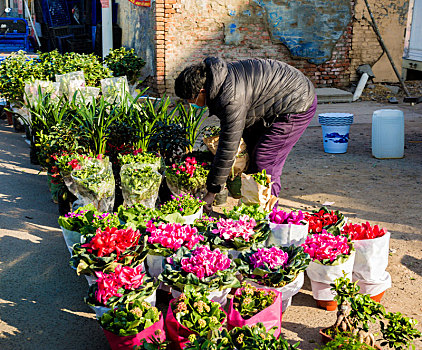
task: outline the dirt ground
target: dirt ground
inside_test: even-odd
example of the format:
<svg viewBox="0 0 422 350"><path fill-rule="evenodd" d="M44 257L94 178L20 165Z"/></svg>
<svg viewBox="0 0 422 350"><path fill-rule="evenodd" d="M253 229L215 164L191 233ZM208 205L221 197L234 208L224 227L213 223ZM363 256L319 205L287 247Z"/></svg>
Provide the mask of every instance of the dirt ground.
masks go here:
<svg viewBox="0 0 422 350"><path fill-rule="evenodd" d="M82 301L88 289L85 279L77 276L68 264L69 255L57 223L58 214L56 205L51 202L45 174L29 162L29 150L21 134L16 134L4 120L0 123L0 349L5 350L29 349L61 349L78 350L109 349L107 342L91 311ZM341 211L354 223L366 221L387 228L392 235L388 270L392 276L393 286L386 293L382 301L388 311L399 311L422 322L422 205L422 105L402 108L416 117L405 120L405 159L379 160L371 157L371 125L367 118L362 118L351 126L348 153L338 155L323 153L321 127L316 123L311 124L288 157L282 177L281 208L308 210L316 209L324 204ZM336 312L329 312L317 308L312 295L309 281L306 277L304 286L284 315L282 326L283 335L292 342L301 341L300 349L306 350L317 349L320 345L319 329L333 324ZM351 111L361 111L362 102L347 106ZM227 206L235 205L235 200L230 198ZM416 349L422 349L422 342L417 342ZM215 211L221 211L221 207L216 207Z"/></svg>

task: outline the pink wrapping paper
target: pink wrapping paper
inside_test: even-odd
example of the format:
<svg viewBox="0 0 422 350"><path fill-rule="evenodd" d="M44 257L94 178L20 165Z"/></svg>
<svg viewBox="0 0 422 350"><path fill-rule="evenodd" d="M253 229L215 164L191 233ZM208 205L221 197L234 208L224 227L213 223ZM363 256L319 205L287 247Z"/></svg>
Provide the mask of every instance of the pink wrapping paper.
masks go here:
<svg viewBox="0 0 422 350"><path fill-rule="evenodd" d="M171 307L172 303L175 299L171 299L166 316L166 325L168 337L173 341L171 348L175 350L183 349L189 341L188 338L190 334L198 334L195 332L191 331L187 328L178 322L174 316L173 311Z"/></svg>
<svg viewBox="0 0 422 350"><path fill-rule="evenodd" d="M112 350L133 350L134 345L140 345L142 340L146 339L150 343L149 338L154 337L163 341L166 339L164 325L164 321L163 314L161 313L159 321L137 334L130 336L119 336L104 329L103 330ZM155 333L157 330L161 330L160 336L155 334Z"/></svg>
<svg viewBox="0 0 422 350"><path fill-rule="evenodd" d="M249 319L245 320L238 311L234 308L233 304L234 298L231 299L227 318L227 326L228 330L246 325L252 326L260 322L262 322L268 332L272 327L277 327L273 335L278 338L281 332L282 312L282 293L276 290L271 290L276 293L277 297L273 304L255 315ZM238 289L234 295L238 295L241 293L241 289Z"/></svg>

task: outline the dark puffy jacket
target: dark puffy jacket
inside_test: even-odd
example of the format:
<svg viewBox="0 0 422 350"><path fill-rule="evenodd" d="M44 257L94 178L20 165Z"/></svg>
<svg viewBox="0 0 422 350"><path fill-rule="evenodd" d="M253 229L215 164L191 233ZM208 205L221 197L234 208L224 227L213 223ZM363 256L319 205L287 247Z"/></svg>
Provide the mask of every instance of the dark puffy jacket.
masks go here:
<svg viewBox="0 0 422 350"><path fill-rule="evenodd" d="M218 148L214 160L213 165L207 180L207 190L218 194L229 176L243 131L259 120L264 118L264 122L268 127L277 118L286 118L288 114L295 114L306 112L313 103L315 96L315 90L309 79L297 69L285 63L276 60L256 59L243 60L232 62L227 62L220 58L208 57L205 61L207 68L206 88L207 100L206 100L210 115L215 115L220 119L221 130Z"/></svg>

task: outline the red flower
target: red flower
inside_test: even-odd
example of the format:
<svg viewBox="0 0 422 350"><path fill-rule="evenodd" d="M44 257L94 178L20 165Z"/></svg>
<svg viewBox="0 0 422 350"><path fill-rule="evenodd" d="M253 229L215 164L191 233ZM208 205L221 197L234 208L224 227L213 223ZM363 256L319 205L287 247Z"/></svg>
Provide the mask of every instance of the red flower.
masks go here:
<svg viewBox="0 0 422 350"><path fill-rule="evenodd" d="M385 235L387 231L383 227L382 229L377 225L371 226L368 222L360 224L354 224L350 223L345 225L341 232L341 233L349 236L353 240L358 240L373 239L381 237Z"/></svg>

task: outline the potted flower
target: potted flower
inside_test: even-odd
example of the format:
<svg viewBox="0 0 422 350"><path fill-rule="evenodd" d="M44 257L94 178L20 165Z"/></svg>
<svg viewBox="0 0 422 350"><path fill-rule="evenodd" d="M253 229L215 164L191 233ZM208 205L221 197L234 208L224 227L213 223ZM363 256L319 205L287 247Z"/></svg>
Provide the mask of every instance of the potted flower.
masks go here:
<svg viewBox="0 0 422 350"><path fill-rule="evenodd" d="M370 323L375 323L379 320L381 335L382 333L381 346L387 345L391 348L400 349L407 349L413 345L414 340L421 337L421 333L416 329L417 321L410 319L398 312L396 313L386 312L383 306L379 303L371 299L369 295L359 294L360 288L355 281L353 284L350 279L345 275L337 279L331 284L332 290L336 295L335 298L338 303L337 319L333 325L320 331L323 341L327 342L339 335L349 337L357 337L359 341L377 349L381 349L375 339L373 332L374 328L369 327Z"/></svg>
<svg viewBox="0 0 422 350"><path fill-rule="evenodd" d="M238 206L234 206L232 210L228 211L223 207L223 212L226 217L230 219L236 220L240 219L241 216L246 215L251 218L252 218L258 223L263 222L267 222L268 211L264 210L259 204L246 205L242 203L242 204Z"/></svg>
<svg viewBox="0 0 422 350"><path fill-rule="evenodd" d="M321 233L323 229L329 232L334 232L338 228L342 228L346 221L346 219L343 214L339 211L328 210L326 207L321 207L320 209L312 212L304 212L305 219L309 224L309 233Z"/></svg>
<svg viewBox="0 0 422 350"><path fill-rule="evenodd" d="M150 166L136 163L137 164L127 164L123 165L120 171L121 185L124 202L123 206L129 206L138 203L144 204L146 207L155 208L155 204L157 200L162 178L161 174L156 171Z"/></svg>
<svg viewBox="0 0 422 350"><path fill-rule="evenodd" d="M153 279L147 278L143 270L143 264L140 264L136 267L117 265L113 272L107 273L99 271L95 272L96 278L96 282L89 287L88 295L84 300L94 311L98 319L106 312L113 308L118 304L126 304L134 300L144 300L155 307L156 299L156 290L158 285Z"/></svg>
<svg viewBox="0 0 422 350"><path fill-rule="evenodd" d="M163 271L164 259L174 254L180 247L185 246L190 250L199 243L204 240L203 236L199 234L196 228L189 225L183 225L179 223L165 223L155 224L151 221L146 225L147 245L149 252L146 259L149 275L156 278Z"/></svg>
<svg viewBox="0 0 422 350"><path fill-rule="evenodd" d="M111 227L121 228L123 227L118 217L117 213L105 213L97 212L92 214L92 218L87 212L85 215L89 219L89 223L83 226L80 230L82 237L81 243L84 243L88 239L95 235L98 229L104 230Z"/></svg>
<svg viewBox="0 0 422 350"><path fill-rule="evenodd" d="M132 302L127 304L120 304L111 310L103 314L99 321L112 350L132 350L135 346L139 345L146 339L158 339L164 342L165 338L164 319L162 313L155 307L142 300L137 299Z"/></svg>
<svg viewBox="0 0 422 350"><path fill-rule="evenodd" d="M115 183L111 165L108 158L100 155L96 158L86 159L85 158L81 165L74 169L71 174L72 179L75 183L77 191L81 199L84 204L93 203L96 208L101 211L106 212L112 211L114 203L114 197Z"/></svg>
<svg viewBox="0 0 422 350"><path fill-rule="evenodd" d="M300 245L305 242L306 237L308 234L308 223L304 219L304 215L300 210L296 212L292 211L289 212L273 208L268 217L269 219L269 224L271 231L267 244L272 244L280 246Z"/></svg>
<svg viewBox="0 0 422 350"><path fill-rule="evenodd" d="M211 301L207 298L207 291L199 292L192 286L186 286L179 297L171 300L168 309L166 319L166 324L169 337L177 349L183 349L188 341L190 335L206 336L210 332L220 329L226 318L225 312L221 308L219 303Z"/></svg>
<svg viewBox="0 0 422 350"><path fill-rule="evenodd" d="M122 205L118 207L118 217L123 223L132 225L141 231L145 231L147 223L152 220L155 221L160 215L159 211L153 208L149 208L141 204L138 203L128 207Z"/></svg>
<svg viewBox="0 0 422 350"><path fill-rule="evenodd" d="M353 243L345 236L332 234L323 230L321 234L314 234L307 237L305 243L301 245L304 247L304 251L309 254L312 260L306 270L308 276L311 282L313 296L319 306L327 309L327 311L335 311L337 303L334 299L334 295L330 289L330 284L336 279L342 276L344 271L351 279L355 255L355 251L353 247Z"/></svg>
<svg viewBox="0 0 422 350"><path fill-rule="evenodd" d="M140 263L144 260L147 253L141 240L141 235L139 231L129 227L125 229L119 229L112 227L104 230L98 229L95 235L83 244L75 244L73 248L73 254L70 263L76 270L78 275L87 275L88 283L93 285L95 272L99 271L106 272L114 271L117 265L129 265L137 262Z"/></svg>
<svg viewBox="0 0 422 350"><path fill-rule="evenodd" d="M191 194L195 196L200 195L205 189L206 180L209 172L209 168L208 164L204 162L200 164L198 164L195 157L187 157L182 163L178 164L175 163L167 167L166 172L166 179L168 187L174 195L185 194Z"/></svg>
<svg viewBox="0 0 422 350"><path fill-rule="evenodd" d="M164 270L157 279L172 287L172 293L175 298L182 292L185 286L190 285L199 290L206 290L210 293L208 296L211 300L217 301L224 306L227 301L227 295L231 288L236 288L241 286L235 275L235 265L229 257L218 249L212 250L207 245L200 245L191 251L186 247L182 247L173 255L166 259L166 264Z"/></svg>
<svg viewBox="0 0 422 350"><path fill-rule="evenodd" d="M222 218L220 219L209 227L206 233L206 237L212 248L228 249L233 257L236 258L241 251L249 248L255 245L263 245L268 238L270 231L268 224L264 223L257 225L254 219L244 215L239 218L239 220L227 219Z"/></svg>
<svg viewBox="0 0 422 350"><path fill-rule="evenodd" d="M202 216L204 202L199 199L194 197L190 194L182 195L172 195L170 200L161 205L159 209L161 218L165 221L170 222L177 222L187 224L193 224L194 221Z"/></svg>
<svg viewBox="0 0 422 350"><path fill-rule="evenodd" d="M82 235L80 231L84 227L90 224L94 217L94 215L97 211L92 203L87 205L79 208L74 211L59 217L58 222L62 230L63 236L70 253L72 253L73 245L81 242Z"/></svg>
<svg viewBox="0 0 422 350"><path fill-rule="evenodd" d="M230 301L227 319L227 326L229 330L235 327L241 327L245 325L252 325L261 322L269 332L274 327L276 328L273 334L277 337L281 334L282 304L282 293L274 290L260 289L250 284L244 282L242 284L242 288L236 290L234 296Z"/></svg>
<svg viewBox="0 0 422 350"><path fill-rule="evenodd" d="M282 311L284 312L291 303L292 297L299 292L304 282L304 271L308 266L310 262L310 258L303 248L294 246L284 247L271 246L260 248L252 248L248 251L241 253L235 261L238 270L248 282L260 288L273 289L282 293Z"/></svg>
<svg viewBox="0 0 422 350"><path fill-rule="evenodd" d="M353 241L356 252L355 262L353 268L353 281L357 281L363 294L370 294L373 299L379 302L387 289L391 287L391 276L386 270L388 263L390 234L387 230L376 225L372 226L368 222L360 224L354 224L350 223L345 225L341 231L342 234L348 236Z"/></svg>

